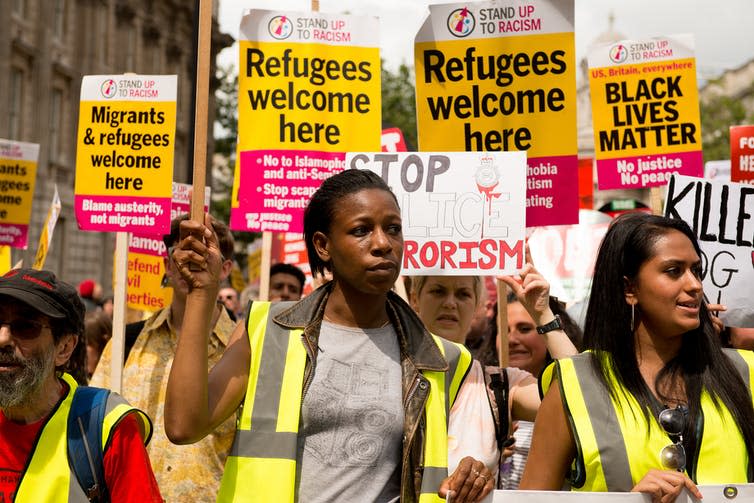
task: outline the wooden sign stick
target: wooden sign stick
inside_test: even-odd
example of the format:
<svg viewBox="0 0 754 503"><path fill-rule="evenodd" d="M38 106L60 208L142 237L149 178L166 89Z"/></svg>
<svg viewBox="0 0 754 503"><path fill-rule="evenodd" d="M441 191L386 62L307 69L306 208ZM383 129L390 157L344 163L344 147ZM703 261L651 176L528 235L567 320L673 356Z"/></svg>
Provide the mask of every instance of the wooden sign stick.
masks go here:
<svg viewBox="0 0 754 503"><path fill-rule="evenodd" d="M198 0L199 8L198 37L196 69L196 93L193 168L193 190L191 202L191 219L198 222L204 223L204 199L206 179L207 141L207 130L209 83L210 57L212 18L212 0Z"/></svg>

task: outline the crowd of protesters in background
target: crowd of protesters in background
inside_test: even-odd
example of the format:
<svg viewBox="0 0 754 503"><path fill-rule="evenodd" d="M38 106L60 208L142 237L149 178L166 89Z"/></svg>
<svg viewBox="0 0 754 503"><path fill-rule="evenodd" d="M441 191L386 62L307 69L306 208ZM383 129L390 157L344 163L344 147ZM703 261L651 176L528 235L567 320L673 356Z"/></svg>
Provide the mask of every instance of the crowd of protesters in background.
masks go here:
<svg viewBox="0 0 754 503"><path fill-rule="evenodd" d="M673 501L683 488L699 497L697 484L754 482L754 415L748 377L754 370L754 329L724 327L714 313L725 307L706 304L702 293L700 249L693 233L684 222L636 212L614 219L600 247L583 332L549 290L549 284L529 260L517 276L498 276L509 292L503 304L488 299L482 276L416 276L406 279L408 299L392 291L401 267L402 238L397 200L381 178L368 172L352 172L331 178L315 193L305 214L305 238L312 272L323 284L305 296L306 275L295 264L275 264L270 268L269 302L260 302L257 284L238 291L227 282L233 259L233 238L226 225L208 215L204 224L176 217L163 241L172 252L164 259L165 284L174 290L170 305L126 326L121 395L107 393L97 434L102 441L102 482L96 490L108 492L114 501L211 501L254 493L266 500L294 497L302 501L418 501L432 495L454 493L454 501L478 501L495 488L644 492L657 501ZM78 413L73 401L77 391L111 387L113 298L92 278L74 288L48 271L18 269L0 277L0 358L0 473L0 495L9 501L42 501L55 491L88 492L63 450L44 460L41 451L67 433L60 425ZM622 450L589 436L607 427L624 440ZM278 441L275 485L264 462ZM32 470L37 467L65 472L55 484ZM506 306L506 334L498 334L497 308ZM347 438L357 438L366 451L348 456ZM443 388L445 403L427 401L429 390ZM499 368L500 344L508 345L509 367ZM607 417L592 414L607 407L615 412Z"/></svg>

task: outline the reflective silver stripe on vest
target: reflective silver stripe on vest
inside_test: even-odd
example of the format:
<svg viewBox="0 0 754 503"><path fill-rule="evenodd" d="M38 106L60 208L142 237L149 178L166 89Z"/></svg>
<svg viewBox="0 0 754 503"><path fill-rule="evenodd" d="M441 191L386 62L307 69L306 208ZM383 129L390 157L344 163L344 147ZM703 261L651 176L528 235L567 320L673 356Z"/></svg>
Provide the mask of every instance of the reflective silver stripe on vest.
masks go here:
<svg viewBox="0 0 754 503"><path fill-rule="evenodd" d="M237 430L235 434L234 442L231 451L232 456L260 458L285 459L295 459L297 447L297 433L293 432L280 432Z"/></svg>
<svg viewBox="0 0 754 503"><path fill-rule="evenodd" d="M436 494L438 491L443 480L448 477L448 471L446 467L424 467L421 488L421 493L427 493Z"/></svg>
<svg viewBox="0 0 754 503"><path fill-rule="evenodd" d="M586 354L581 357L572 358L573 363L599 451L601 463L608 492L626 492L631 490L633 486L629 461L625 447L625 443L615 409L607 391L602 384L600 378L596 375L591 363L592 355Z"/></svg>
<svg viewBox="0 0 754 503"><path fill-rule="evenodd" d="M451 342L444 340L446 339L439 338L442 343L444 351L444 356L449 365L449 369L445 374L444 383L445 403L446 425L448 420L451 403L450 388L460 361L461 352L460 348Z"/></svg>
<svg viewBox="0 0 754 503"><path fill-rule="evenodd" d="M275 324L272 320L275 314L275 303L268 313L259 371L251 418L251 430L237 430L230 453L231 456L264 458L296 459L297 436L295 432L276 432L282 387L282 383L288 347L289 332Z"/></svg>
<svg viewBox="0 0 754 503"><path fill-rule="evenodd" d="M727 356L742 379L751 398L750 379L750 373L748 364L738 352L733 349L725 348L723 350L725 355Z"/></svg>

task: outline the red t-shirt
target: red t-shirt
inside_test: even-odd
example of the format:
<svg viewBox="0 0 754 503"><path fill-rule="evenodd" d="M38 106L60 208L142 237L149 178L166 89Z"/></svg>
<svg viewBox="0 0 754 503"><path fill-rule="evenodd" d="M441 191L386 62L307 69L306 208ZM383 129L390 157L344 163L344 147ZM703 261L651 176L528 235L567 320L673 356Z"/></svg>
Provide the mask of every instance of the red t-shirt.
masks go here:
<svg viewBox="0 0 754 503"><path fill-rule="evenodd" d="M140 436L138 424L133 414L129 414L117 424L104 455L105 476L112 503L149 502L163 502L145 449ZM8 503L12 501L21 476L41 427L45 424L46 418L31 424L19 424L9 421L0 410L0 503Z"/></svg>

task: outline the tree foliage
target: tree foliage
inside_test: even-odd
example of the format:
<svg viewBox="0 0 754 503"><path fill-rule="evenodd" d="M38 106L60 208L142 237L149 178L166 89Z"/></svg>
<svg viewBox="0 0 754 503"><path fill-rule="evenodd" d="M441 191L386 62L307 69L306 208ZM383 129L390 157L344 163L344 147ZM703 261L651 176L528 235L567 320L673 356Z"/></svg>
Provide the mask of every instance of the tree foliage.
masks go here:
<svg viewBox="0 0 754 503"><path fill-rule="evenodd" d="M397 127L401 129L409 151L417 150L417 135L415 93L413 70L406 65L402 63L395 73L387 69L382 61L382 116L383 128L392 127Z"/></svg>
<svg viewBox="0 0 754 503"><path fill-rule="evenodd" d="M715 95L701 102L700 106L703 149L705 162L713 160L722 160L730 158L730 135L729 126L734 125L750 124L754 121L754 112L749 111L739 98L722 95ZM754 85L749 93L754 93Z"/></svg>
<svg viewBox="0 0 754 503"><path fill-rule="evenodd" d="M231 65L218 68L218 76L219 84L216 94L215 154L220 154L222 161L213 165L211 212L214 216L224 222L229 222L230 218L231 197L235 165L237 135L238 131L237 122L237 103L238 75ZM237 243L246 244L252 242L260 233L255 233L234 231L233 235Z"/></svg>

